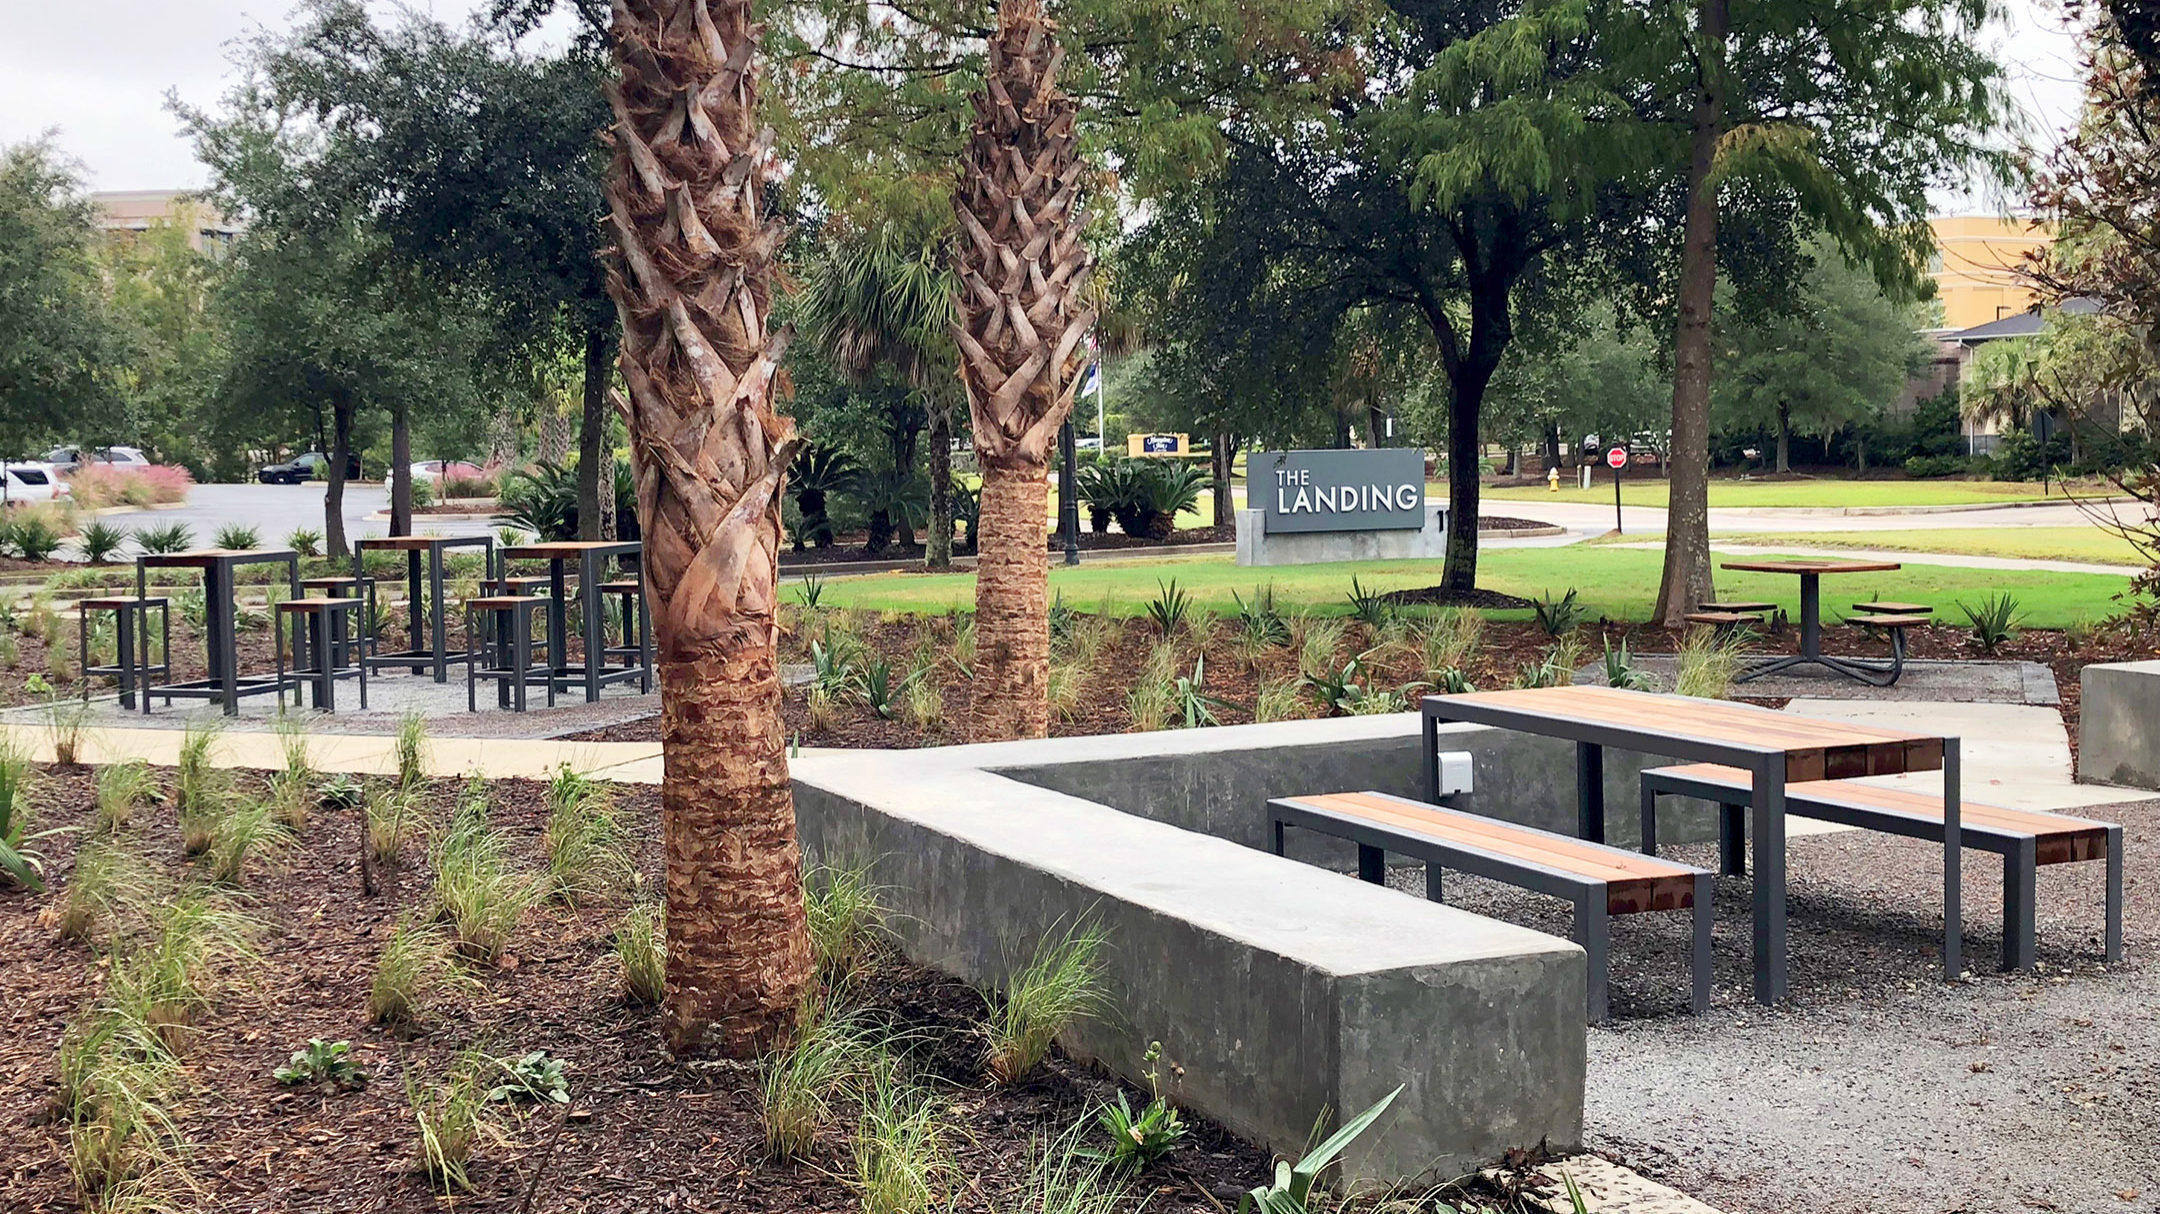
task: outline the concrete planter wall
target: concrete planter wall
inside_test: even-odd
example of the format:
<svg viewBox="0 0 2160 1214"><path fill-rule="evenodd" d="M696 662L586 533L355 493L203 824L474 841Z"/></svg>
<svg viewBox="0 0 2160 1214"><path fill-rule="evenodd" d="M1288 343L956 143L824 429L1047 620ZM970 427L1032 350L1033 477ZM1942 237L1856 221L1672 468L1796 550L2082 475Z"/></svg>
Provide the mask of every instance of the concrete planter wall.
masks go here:
<svg viewBox="0 0 2160 1214"><path fill-rule="evenodd" d="M2082 669L2078 767L2080 781L2160 790L2160 661L2089 665Z"/></svg>

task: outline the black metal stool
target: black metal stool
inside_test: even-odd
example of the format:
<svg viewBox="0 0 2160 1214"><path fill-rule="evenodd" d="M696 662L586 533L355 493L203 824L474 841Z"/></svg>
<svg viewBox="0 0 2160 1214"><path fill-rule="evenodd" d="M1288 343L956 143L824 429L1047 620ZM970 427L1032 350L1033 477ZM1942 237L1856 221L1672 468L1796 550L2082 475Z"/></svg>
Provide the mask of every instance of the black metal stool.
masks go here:
<svg viewBox="0 0 2160 1214"><path fill-rule="evenodd" d="M141 710L146 714L150 711L148 690L155 676L170 677L170 636L168 599L161 597L102 597L78 600L78 627L83 700L89 700L91 676L102 675L115 677L119 688L119 700L124 709L136 708L139 687ZM95 612L111 612L115 620L115 663L92 666L90 651L91 617ZM157 664L150 661L149 616L153 610L159 616L161 635Z"/></svg>
<svg viewBox="0 0 2160 1214"><path fill-rule="evenodd" d="M521 713L527 710L527 686L536 680L546 686L548 706L556 704L553 671L548 662L535 662L535 643L532 638L535 613L550 603L549 597L537 595L494 595L466 601L466 645L473 658L468 664L468 711L477 711L477 681L483 677L498 680L498 704Z"/></svg>
<svg viewBox="0 0 2160 1214"><path fill-rule="evenodd" d="M276 604L280 618L275 645L279 703L282 709L286 688L294 690L296 704L301 683L312 682L316 709L335 712L335 684L340 678L358 678L361 709L367 709L368 677L363 657L368 648L368 628L364 612L367 600L357 596L292 599ZM286 632L283 622L292 620L292 669L286 668ZM303 666L303 648L313 665Z"/></svg>
<svg viewBox="0 0 2160 1214"><path fill-rule="evenodd" d="M652 660L651 626L641 580L635 577L602 583L599 589L603 598L614 597L619 603L622 626L622 644L614 646L605 645L605 627L599 631L603 639L600 660L604 666L611 658L622 658L624 669L635 668L641 670L640 694L651 692Z"/></svg>

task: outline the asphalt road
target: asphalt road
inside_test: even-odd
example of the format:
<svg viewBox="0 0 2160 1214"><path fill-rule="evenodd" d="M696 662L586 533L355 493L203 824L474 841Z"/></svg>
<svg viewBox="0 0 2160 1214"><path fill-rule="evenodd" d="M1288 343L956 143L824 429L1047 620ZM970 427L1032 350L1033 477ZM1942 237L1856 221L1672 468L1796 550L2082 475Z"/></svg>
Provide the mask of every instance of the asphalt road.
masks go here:
<svg viewBox="0 0 2160 1214"><path fill-rule="evenodd" d="M305 527L322 533L325 521L325 492L322 485L207 484L194 486L184 507L108 514L103 521L129 531L180 523L192 528L197 544L209 546L218 530L231 524L255 527L265 545L281 543L293 530ZM382 484L356 483L345 486L343 511L348 539L387 534L387 521L369 517L388 510L389 493ZM416 530L451 535L487 534L494 529L487 520L422 516L416 517Z"/></svg>

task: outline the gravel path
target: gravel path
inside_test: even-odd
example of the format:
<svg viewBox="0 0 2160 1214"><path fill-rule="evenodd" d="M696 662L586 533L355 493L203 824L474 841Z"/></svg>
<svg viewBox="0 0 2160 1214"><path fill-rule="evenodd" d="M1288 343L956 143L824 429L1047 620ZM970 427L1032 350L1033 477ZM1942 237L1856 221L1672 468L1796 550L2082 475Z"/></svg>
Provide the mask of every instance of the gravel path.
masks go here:
<svg viewBox="0 0 2160 1214"><path fill-rule="evenodd" d="M1989 1214L2044 1210L2160 1212L2160 877L2160 801L2107 807L2092 815L2126 826L2126 958L2119 966L2099 964L2104 875L2098 862L2039 870L2039 971L2013 976L1992 972L2000 950L2000 869L1992 856L1967 852L1965 896L1970 981L1947 987L1938 981L1940 849L1857 830L1791 841L1791 1006L1769 1011L1749 1001L1748 878L1718 878L1717 997L1710 1015L1686 1017L1686 915L1639 915L1614 921L1613 1025L1591 1032L1587 1144L1731 1214ZM1450 878L1451 903L1564 935L1569 929L1566 905L1467 877ZM1712 847L1678 847L1668 855L1714 867ZM1397 882L1422 880L1400 869Z"/></svg>

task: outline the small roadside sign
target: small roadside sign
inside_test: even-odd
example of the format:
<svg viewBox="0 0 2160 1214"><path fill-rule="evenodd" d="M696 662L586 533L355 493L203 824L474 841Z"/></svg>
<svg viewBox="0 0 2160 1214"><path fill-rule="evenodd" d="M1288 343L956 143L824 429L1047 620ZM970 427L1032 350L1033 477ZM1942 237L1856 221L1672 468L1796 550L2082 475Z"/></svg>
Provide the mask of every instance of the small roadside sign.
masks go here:
<svg viewBox="0 0 2160 1214"><path fill-rule="evenodd" d="M1613 446L1606 454L1606 462L1614 472L1615 500L1615 533L1620 534L1624 532L1621 514L1621 485L1624 469L1628 462L1628 450L1623 446Z"/></svg>
<svg viewBox="0 0 2160 1214"><path fill-rule="evenodd" d="M1607 452L1606 461L1610 467L1617 470L1625 468L1628 463L1628 453L1625 447L1613 447Z"/></svg>

